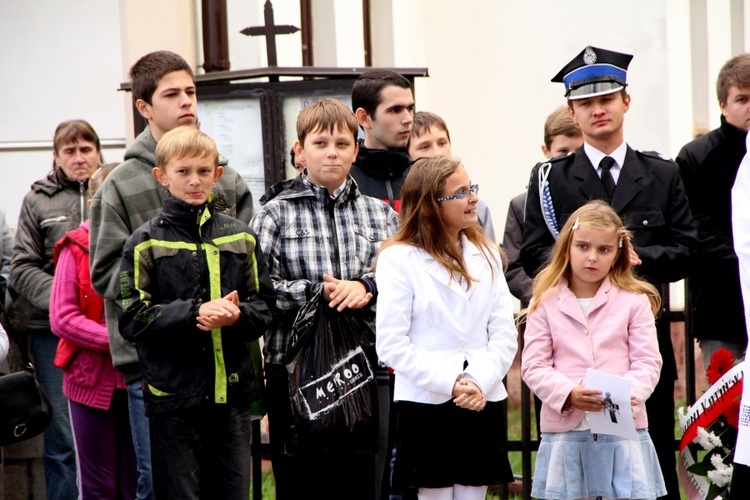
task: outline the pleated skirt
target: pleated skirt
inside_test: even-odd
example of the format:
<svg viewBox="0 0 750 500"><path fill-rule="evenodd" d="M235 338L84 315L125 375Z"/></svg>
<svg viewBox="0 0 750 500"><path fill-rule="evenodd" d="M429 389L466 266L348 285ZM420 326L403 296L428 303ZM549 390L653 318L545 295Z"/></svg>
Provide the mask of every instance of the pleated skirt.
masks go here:
<svg viewBox="0 0 750 500"><path fill-rule="evenodd" d="M477 412L459 408L451 401L438 405L407 402L397 402L396 456L394 460L392 482L392 493L402 494L419 487L437 488L448 487L457 484L471 486L491 485L510 482L514 480L508 459L504 433L506 422L501 402L489 402L481 412Z"/></svg>
<svg viewBox="0 0 750 500"><path fill-rule="evenodd" d="M667 493L656 452L647 430L641 428L638 432L639 441L635 441L616 436L599 434L595 435L588 430L557 433L543 433L537 456L531 496L535 498L561 500L587 498L599 496L622 499L654 499Z"/></svg>

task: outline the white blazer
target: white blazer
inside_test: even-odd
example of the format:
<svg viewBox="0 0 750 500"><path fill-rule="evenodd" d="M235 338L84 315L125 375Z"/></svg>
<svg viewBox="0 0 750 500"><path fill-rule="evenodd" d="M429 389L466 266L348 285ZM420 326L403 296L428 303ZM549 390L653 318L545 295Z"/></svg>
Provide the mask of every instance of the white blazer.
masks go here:
<svg viewBox="0 0 750 500"><path fill-rule="evenodd" d="M392 245L381 252L377 260L376 277L378 289L376 324L376 347L379 358L395 371L395 400L434 404L443 403L451 399L454 384L460 374L464 374L481 388L489 401L500 401L508 396L502 381L509 369L517 350L517 331L514 324L511 298L502 270L495 267L493 276L491 266L477 247L462 236L463 256L470 275L479 280L468 289L450 277L448 270L421 249L407 244ZM463 370L464 361L469 363Z"/></svg>

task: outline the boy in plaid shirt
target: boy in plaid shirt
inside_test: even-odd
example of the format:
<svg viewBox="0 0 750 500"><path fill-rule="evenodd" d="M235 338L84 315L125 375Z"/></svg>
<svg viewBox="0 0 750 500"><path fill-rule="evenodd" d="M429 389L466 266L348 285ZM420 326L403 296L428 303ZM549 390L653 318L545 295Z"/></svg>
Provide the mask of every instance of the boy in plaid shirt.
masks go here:
<svg viewBox="0 0 750 500"><path fill-rule="evenodd" d="M311 104L300 113L297 122L298 142L294 145L295 154L306 161L306 169L293 182L273 191L250 224L258 239L276 290L279 316L264 336L270 437L278 499L307 497L321 480L335 470L336 481L326 482L323 491L330 498L374 498L374 455L321 454L300 452L292 456L285 453L284 446L290 426L291 411L287 372L283 363L296 313L321 286L329 305L340 310L365 307L377 294L376 284L369 270L381 242L395 232L399 217L385 202L361 194L349 173L358 151L357 137L358 123L353 113L343 103L330 99L322 99Z"/></svg>

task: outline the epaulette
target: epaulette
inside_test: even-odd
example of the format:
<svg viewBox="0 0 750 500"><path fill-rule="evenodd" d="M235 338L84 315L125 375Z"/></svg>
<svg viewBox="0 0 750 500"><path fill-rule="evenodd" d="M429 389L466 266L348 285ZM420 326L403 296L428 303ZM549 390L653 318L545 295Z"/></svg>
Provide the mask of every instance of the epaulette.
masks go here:
<svg viewBox="0 0 750 500"><path fill-rule="evenodd" d="M537 170L543 165L548 164L552 164L560 162L566 159L571 159L574 157L574 153L570 153L562 155L556 157L547 159L543 161L537 163L532 169L531 173L533 178L533 173Z"/></svg>
<svg viewBox="0 0 750 500"><path fill-rule="evenodd" d="M547 159L534 165L530 172L529 184L532 182L535 174L543 165L550 165L550 168L554 164L566 159L573 159L575 155L574 152L571 152L566 154L557 156L557 157Z"/></svg>
<svg viewBox="0 0 750 500"><path fill-rule="evenodd" d="M571 152L551 158L541 163L547 163L545 162L554 163L567 159L573 159L575 156L575 152Z"/></svg>
<svg viewBox="0 0 750 500"><path fill-rule="evenodd" d="M651 158L657 159L669 162L673 162L673 159L661 153L654 151L644 151L636 150L637 154Z"/></svg>

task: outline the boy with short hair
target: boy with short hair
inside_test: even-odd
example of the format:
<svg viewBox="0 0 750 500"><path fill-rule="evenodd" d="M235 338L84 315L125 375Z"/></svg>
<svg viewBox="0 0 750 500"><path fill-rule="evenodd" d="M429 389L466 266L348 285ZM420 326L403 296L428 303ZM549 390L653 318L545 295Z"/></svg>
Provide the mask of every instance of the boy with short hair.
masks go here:
<svg viewBox="0 0 750 500"><path fill-rule="evenodd" d="M206 497L247 499L249 495L251 403L259 399L259 382L255 379L249 344L261 336L271 322L276 294L254 234L240 221L218 212L212 189L223 173L214 141L190 125L167 132L158 143L153 177L166 189L161 213L137 229L126 242L119 275L120 291L117 302L120 334L136 344L144 381L144 397L151 430L154 493L159 498L191 498Z"/></svg>
<svg viewBox="0 0 750 500"><path fill-rule="evenodd" d="M414 114L411 131L407 145L408 156L414 161L420 158L451 155L451 143L450 134L446 123L439 115L429 112L421 111ZM495 241L495 236L490 211L486 202L480 197L477 207L477 215L482 226L484 233L490 240Z"/></svg>
<svg viewBox="0 0 750 500"><path fill-rule="evenodd" d="M521 301L522 308L527 306L532 294L532 279L525 273L520 257L520 252L523 236L524 207L526 199L526 191L512 198L508 209L502 246L508 262L505 274L509 289L514 296ZM544 125L544 142L541 147L544 157L549 159L569 154L577 150L583 143L583 138L580 128L570 115L566 106L561 106L548 116Z"/></svg>
<svg viewBox="0 0 750 500"><path fill-rule="evenodd" d="M294 146L296 155L305 160L306 168L289 186L271 194L250 224L258 235L277 294L278 319L265 335L265 350L269 425L277 498L281 500L311 497L317 488L329 498L374 498L375 465L373 456L364 454L322 454L302 450L293 457L284 453L291 422L291 405L284 357L290 341L292 326L297 313L313 294L322 287L325 300L339 310L365 307L377 293L374 277L369 271L381 242L394 233L398 225L398 216L386 203L362 194L349 174L358 150L357 138L358 124L354 115L343 103L330 99L321 99L304 108L297 119L298 142ZM333 473L337 479L321 484L320 479Z"/></svg>
<svg viewBox="0 0 750 500"><path fill-rule="evenodd" d="M109 175L92 200L90 211L90 258L92 283L96 292L105 300L105 311L111 352L114 365L123 375L128 388L128 399L132 432L137 456L139 476L137 500L147 500L153 498L151 483L149 430L144 408L140 373L137 354L133 345L123 340L118 331L116 308L113 302L119 291L118 273L124 243L134 230L158 214L162 206L161 187L151 174L156 162L156 144L167 131L182 125L195 125L197 120L197 99L192 69L180 55L166 51L156 51L141 57L130 69L134 104L149 124L126 151L124 162ZM247 185L237 172L226 165L226 160L220 157L219 162L224 168L224 173L217 183L214 190L218 205L225 207L225 213L247 223L253 216L252 197Z"/></svg>

